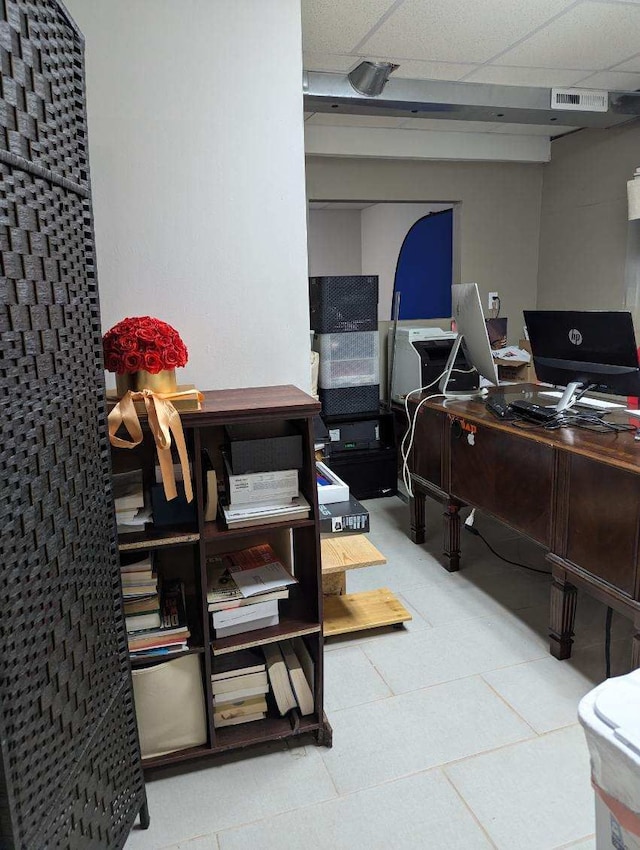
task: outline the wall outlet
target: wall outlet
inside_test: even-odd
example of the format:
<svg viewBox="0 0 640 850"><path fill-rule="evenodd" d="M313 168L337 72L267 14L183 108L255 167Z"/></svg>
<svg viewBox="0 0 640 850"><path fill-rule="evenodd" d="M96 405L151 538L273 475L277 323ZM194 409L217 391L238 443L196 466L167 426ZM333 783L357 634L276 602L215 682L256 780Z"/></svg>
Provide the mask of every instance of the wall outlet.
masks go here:
<svg viewBox="0 0 640 850"><path fill-rule="evenodd" d="M498 303L494 304L494 299L497 300L500 298L498 292L489 292L488 297L488 310L497 309L497 304Z"/></svg>

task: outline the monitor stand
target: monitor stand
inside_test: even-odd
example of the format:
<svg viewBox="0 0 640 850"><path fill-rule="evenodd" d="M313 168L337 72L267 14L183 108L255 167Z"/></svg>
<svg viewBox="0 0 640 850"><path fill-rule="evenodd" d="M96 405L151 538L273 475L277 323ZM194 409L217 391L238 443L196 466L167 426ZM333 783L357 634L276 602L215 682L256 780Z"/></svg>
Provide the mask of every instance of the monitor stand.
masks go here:
<svg viewBox="0 0 640 850"><path fill-rule="evenodd" d="M444 374L439 383L439 391L447 398L462 400L468 400L480 397L486 394L480 389L479 382L480 377L474 366L465 370L456 367L456 361L463 342L463 335L459 334L453 345L447 361ZM469 366L465 356L465 365ZM456 373L453 379L451 373ZM464 347L461 351L464 355Z"/></svg>
<svg viewBox="0 0 640 850"><path fill-rule="evenodd" d="M587 391L590 387L590 385L586 385L582 382L571 382L566 387L563 394L555 406L555 409L558 413L564 411L572 407Z"/></svg>

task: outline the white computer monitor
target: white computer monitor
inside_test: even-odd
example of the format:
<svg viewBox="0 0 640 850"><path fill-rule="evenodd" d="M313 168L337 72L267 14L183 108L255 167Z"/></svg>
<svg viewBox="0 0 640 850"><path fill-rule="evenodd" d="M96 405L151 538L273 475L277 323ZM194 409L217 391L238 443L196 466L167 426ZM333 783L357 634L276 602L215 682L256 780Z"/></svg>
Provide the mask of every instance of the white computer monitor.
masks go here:
<svg viewBox="0 0 640 850"><path fill-rule="evenodd" d="M479 374L492 384L498 385L499 380L496 366L491 349L477 283L467 283L452 285L452 313L457 326L458 336L451 353L444 376L440 382L440 391L446 395L459 396L471 396L478 393L467 390L459 390L455 388L456 381L451 379L457 354L461 345L470 366L476 369Z"/></svg>

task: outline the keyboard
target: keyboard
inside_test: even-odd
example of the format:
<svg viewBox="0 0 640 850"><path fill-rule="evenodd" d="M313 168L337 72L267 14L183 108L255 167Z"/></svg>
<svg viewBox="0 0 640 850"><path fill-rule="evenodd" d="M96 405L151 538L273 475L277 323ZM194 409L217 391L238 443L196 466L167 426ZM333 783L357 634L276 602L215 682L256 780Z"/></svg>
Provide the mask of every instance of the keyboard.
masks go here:
<svg viewBox="0 0 640 850"><path fill-rule="evenodd" d="M529 420L543 424L554 420L560 415L555 409L536 404L525 400L514 400L509 406L512 411L517 415Z"/></svg>

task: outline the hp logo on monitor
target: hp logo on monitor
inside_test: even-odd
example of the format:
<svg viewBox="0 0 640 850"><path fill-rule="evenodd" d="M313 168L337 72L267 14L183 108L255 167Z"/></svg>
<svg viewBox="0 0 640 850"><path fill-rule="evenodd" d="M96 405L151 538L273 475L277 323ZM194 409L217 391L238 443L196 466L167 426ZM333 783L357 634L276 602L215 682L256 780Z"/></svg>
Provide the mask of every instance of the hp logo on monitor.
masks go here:
<svg viewBox="0 0 640 850"><path fill-rule="evenodd" d="M577 346L581 345L583 341L583 337L580 331L574 328L570 330L568 335L571 343Z"/></svg>

